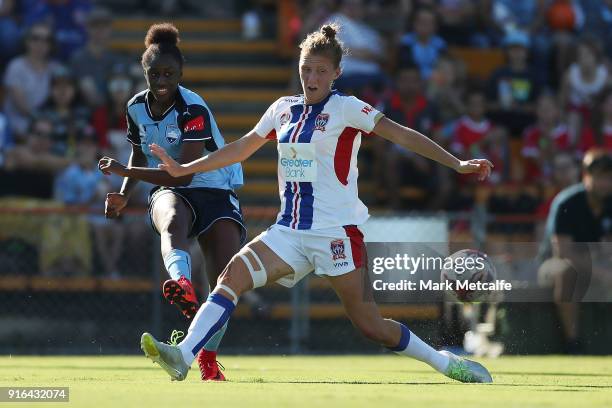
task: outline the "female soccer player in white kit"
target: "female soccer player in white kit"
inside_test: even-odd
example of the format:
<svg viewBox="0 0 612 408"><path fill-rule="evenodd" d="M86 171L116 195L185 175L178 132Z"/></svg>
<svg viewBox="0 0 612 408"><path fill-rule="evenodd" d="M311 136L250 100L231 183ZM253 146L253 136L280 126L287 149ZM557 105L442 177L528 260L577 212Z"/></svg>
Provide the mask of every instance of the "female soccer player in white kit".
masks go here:
<svg viewBox="0 0 612 408"><path fill-rule="evenodd" d="M178 164L160 146L152 145L151 150L163 162L158 166L174 176L207 171L245 160L271 139L277 142L279 157L278 173L281 208L276 223L245 246L228 264L208 300L201 306L183 341L175 346L157 342L149 332L142 335L141 346L146 356L157 362L174 380L183 380L198 351L228 320L241 294L249 290L274 282L291 287L310 272L326 277L337 294L354 326L365 336L399 354L404 354L424 362L448 377L464 382L491 382L492 378L487 370L478 363L460 358L446 351L437 351L422 341L403 324L382 318L375 302L366 300L363 275L366 257L362 234L357 226L368 219L367 209L357 196L357 155L362 135L375 134L463 173L478 173L481 180L489 176L492 165L486 160L460 161L424 135L395 123L367 104L354 97L343 95L331 89L333 82L341 74L340 63L344 50L335 37L338 27L326 24L320 31L312 33L302 42L299 66L303 95L283 97L272 104L252 131L237 141L188 164Z"/></svg>

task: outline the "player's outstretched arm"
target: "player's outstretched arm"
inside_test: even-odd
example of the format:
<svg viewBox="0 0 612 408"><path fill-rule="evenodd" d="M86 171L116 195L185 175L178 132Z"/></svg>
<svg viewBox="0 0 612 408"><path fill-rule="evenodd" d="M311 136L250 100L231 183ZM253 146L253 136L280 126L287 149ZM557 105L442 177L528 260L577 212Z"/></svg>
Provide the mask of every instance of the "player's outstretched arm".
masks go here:
<svg viewBox="0 0 612 408"><path fill-rule="evenodd" d="M163 148L155 144L150 145L151 152L157 156L163 163L157 166L174 177L180 177L185 175L214 170L220 168L239 162L244 161L254 153L266 143L267 139L261 137L252 131L236 141L228 144L216 151L205 156L185 164L181 164L177 162L171 157L167 153Z"/></svg>
<svg viewBox="0 0 612 408"><path fill-rule="evenodd" d="M479 176L479 180L485 180L489 175L493 166L491 162L485 159L475 159L464 161L460 160L429 138L422 134L412 129L402 126L395 122L383 116L373 129L374 133L392 142L402 146L418 154L438 162L462 174L477 173Z"/></svg>

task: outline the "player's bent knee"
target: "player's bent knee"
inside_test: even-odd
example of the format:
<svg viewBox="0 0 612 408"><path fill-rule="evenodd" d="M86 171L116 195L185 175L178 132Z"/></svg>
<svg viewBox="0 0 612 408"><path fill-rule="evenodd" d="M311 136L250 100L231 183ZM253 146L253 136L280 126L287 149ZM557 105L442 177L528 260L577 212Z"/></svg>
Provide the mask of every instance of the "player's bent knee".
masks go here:
<svg viewBox="0 0 612 408"><path fill-rule="evenodd" d="M252 288L256 288L265 286L267 282L267 272L265 267L258 254L253 249L248 246L245 246L238 252L234 258L237 262L241 262L247 270L252 282ZM240 261L236 260L240 258Z"/></svg>
<svg viewBox="0 0 612 408"><path fill-rule="evenodd" d="M253 288L252 287L248 271L241 261L235 258L233 258L218 278L216 287L223 286L229 287L235 294L238 298L243 293Z"/></svg>

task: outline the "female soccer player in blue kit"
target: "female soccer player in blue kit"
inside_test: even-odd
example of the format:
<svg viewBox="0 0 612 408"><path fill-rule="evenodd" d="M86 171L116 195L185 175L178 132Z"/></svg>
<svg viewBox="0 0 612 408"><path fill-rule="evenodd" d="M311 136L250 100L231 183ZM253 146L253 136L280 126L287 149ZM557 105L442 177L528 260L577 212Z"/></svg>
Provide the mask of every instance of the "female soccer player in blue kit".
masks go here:
<svg viewBox="0 0 612 408"><path fill-rule="evenodd" d="M191 281L191 259L188 250L190 238L195 237L213 270L207 270L211 288L215 287L217 278L240 246L246 235L239 203L233 189L242 185L242 170L240 164L226 165L214 170L187 175L176 178L157 168L159 161L149 150L149 145L153 143L164 147L171 156L185 163L224 147L224 140L208 107L199 95L179 85L182 76L183 56L178 46L178 30L171 24L165 23L151 26L145 38L146 49L141 58L148 89L135 95L127 104L128 140L132 146L132 154L127 168L108 156L99 161L99 169L105 173L115 173L125 178L120 192L112 192L107 195L105 211L107 217L116 217L126 205L133 188L139 180L158 185L151 192L149 198L149 214L153 228L161 236L161 251L165 266L171 278L163 283L163 296L178 307L189 320L194 316L199 306ZM224 325L207 343L198 357L203 380L225 380L216 363L216 350L225 331Z"/></svg>
<svg viewBox="0 0 612 408"><path fill-rule="evenodd" d="M141 346L146 356L157 362L174 380L183 380L200 348L227 322L241 294L249 290L275 282L290 287L312 271L327 278L342 302L347 315L363 335L399 354L406 355L426 363L442 374L461 382L492 382L490 374L481 364L458 357L448 351L437 351L425 343L403 324L381 316L375 303L363 295L372 289L364 286L363 272L367 266L363 236L357 227L368 219L368 210L357 196L357 153L362 135L375 134L449 167L460 173L477 173L481 180L489 176L492 164L484 159L461 161L422 134L393 122L372 107L354 97L343 95L331 89L332 83L341 74L340 64L344 49L336 39L337 25L325 25L320 31L311 34L302 42L299 66L303 95L283 97L271 105L253 130L239 140L200 159L181 165L171 158L162 146L152 145L151 150L163 162L159 167L177 178L199 171L208 171L245 160L269 140L276 140L280 158L278 170L281 200L281 209L274 225L247 244L228 264L219 279L216 287L196 315L184 340L176 346L161 343L145 332L141 339Z"/></svg>

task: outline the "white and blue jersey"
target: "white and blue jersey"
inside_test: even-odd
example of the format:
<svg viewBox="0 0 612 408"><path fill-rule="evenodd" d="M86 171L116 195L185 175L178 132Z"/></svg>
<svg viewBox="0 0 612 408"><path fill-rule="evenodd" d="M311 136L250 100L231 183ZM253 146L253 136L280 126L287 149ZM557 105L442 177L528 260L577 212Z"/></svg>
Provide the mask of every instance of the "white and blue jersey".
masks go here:
<svg viewBox="0 0 612 408"><path fill-rule="evenodd" d="M277 218L277 225L290 229L306 231L362 224L369 217L367 208L358 197L357 181L358 177L357 158L362 133L369 134L383 115L362 100L333 91L324 100L316 104L305 104L303 95L282 97L272 104L254 128L256 135L277 141L279 190L281 202L281 208Z"/></svg>
<svg viewBox="0 0 612 408"><path fill-rule="evenodd" d="M179 159L182 143L205 141L205 154L215 151L224 146L225 142L219 130L214 118L204 100L197 94L179 85L174 104L159 118L154 118L150 111L147 97L149 90L142 91L133 97L127 104L128 139L132 144L140 146L147 158L149 167L155 168L162 162L150 152L149 145L155 143L164 148L173 159ZM195 173L187 188L202 187L224 189L234 189L240 187L243 183L243 176L241 164L237 163L226 167L203 173Z"/></svg>

